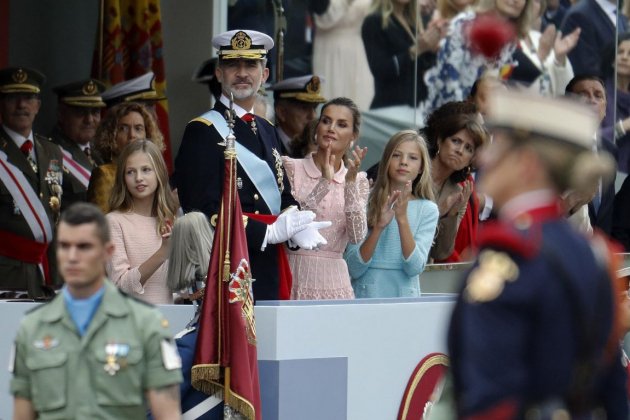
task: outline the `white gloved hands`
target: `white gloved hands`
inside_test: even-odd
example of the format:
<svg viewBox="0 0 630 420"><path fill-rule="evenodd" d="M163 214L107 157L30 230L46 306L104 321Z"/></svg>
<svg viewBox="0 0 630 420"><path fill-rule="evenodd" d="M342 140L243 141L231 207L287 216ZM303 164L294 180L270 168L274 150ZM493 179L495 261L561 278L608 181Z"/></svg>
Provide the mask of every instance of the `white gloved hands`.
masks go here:
<svg viewBox="0 0 630 420"><path fill-rule="evenodd" d="M261 249L264 250L267 244L278 244L286 241L297 233L305 229L315 218L315 213L311 211L303 211L297 210L297 207L292 206L278 216L277 220L273 224L268 225L266 235Z"/></svg>
<svg viewBox="0 0 630 420"><path fill-rule="evenodd" d="M311 250L327 244L326 239L319 233L319 229L325 228L331 226L331 221L322 221L320 222L311 222L305 229L298 232L289 239L289 245L293 247L297 245L302 249Z"/></svg>

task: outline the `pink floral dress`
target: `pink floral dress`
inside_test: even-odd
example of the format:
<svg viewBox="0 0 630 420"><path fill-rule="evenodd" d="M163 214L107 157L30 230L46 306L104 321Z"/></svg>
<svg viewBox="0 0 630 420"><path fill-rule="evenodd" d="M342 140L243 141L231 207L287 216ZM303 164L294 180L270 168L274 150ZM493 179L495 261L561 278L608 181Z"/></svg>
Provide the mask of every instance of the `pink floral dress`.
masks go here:
<svg viewBox="0 0 630 420"><path fill-rule="evenodd" d="M369 192L369 185L365 172L360 172L353 183L345 183L347 169L343 164L331 181L325 179L313 160L313 154L303 159L293 159L283 156L283 163L291 185L293 195L300 205L302 210L310 210L316 213L316 221L331 221L333 225L319 231L329 243L318 250L289 250L288 257L293 276L291 299L353 299L354 294L343 253L348 242L355 243L361 242L367 234L366 205Z"/></svg>

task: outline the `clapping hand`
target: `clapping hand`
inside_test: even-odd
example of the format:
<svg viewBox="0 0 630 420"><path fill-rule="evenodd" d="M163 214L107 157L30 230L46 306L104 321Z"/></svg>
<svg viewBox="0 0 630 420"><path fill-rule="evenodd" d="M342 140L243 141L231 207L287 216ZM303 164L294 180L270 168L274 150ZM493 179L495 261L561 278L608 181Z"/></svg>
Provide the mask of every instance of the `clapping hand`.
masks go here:
<svg viewBox="0 0 630 420"><path fill-rule="evenodd" d="M376 227L383 229L390 223L393 218L395 214L394 208L397 200L401 196L401 191L395 190L388 197L385 203L381 209L381 213Z"/></svg>
<svg viewBox="0 0 630 420"><path fill-rule="evenodd" d="M412 180L408 180L403 190L395 202L393 208L396 219L400 220L407 217L407 209L408 203L412 196Z"/></svg>
<svg viewBox="0 0 630 420"><path fill-rule="evenodd" d="M325 162L321 169L322 175L326 180L331 181L333 178L335 171L335 155L331 153L332 143L329 143L326 147Z"/></svg>
<svg viewBox="0 0 630 420"><path fill-rule="evenodd" d="M352 151L352 158L347 159L347 165L346 182L354 182L361 165L362 160L364 159L367 153L367 147L361 148L356 145Z"/></svg>

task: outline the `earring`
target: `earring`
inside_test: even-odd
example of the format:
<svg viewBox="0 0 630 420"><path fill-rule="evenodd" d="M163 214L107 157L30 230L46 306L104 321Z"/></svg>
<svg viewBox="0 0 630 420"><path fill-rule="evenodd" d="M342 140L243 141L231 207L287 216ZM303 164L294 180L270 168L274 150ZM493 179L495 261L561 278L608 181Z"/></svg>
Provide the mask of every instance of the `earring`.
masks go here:
<svg viewBox="0 0 630 420"><path fill-rule="evenodd" d="M436 156L440 154L440 149L438 148L436 155Z"/></svg>

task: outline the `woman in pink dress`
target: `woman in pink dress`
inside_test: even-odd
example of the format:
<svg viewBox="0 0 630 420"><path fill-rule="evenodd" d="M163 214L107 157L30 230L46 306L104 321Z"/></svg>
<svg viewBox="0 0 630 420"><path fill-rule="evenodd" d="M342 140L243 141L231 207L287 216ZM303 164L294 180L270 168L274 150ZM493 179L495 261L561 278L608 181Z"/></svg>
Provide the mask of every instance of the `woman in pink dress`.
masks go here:
<svg viewBox="0 0 630 420"><path fill-rule="evenodd" d="M288 257L293 276L291 299L353 299L354 295L346 263L343 258L343 253L348 242L359 243L364 239L367 229L365 208L369 191L369 185L365 172L357 171L368 149L356 147L352 151L352 157L344 160L344 155L352 148L352 144L358 139L360 123L360 113L355 103L348 98L337 98L330 101L323 106L316 129L317 150L303 159L282 158L291 184L293 195L303 210L310 210L316 213L316 221L331 221L333 225L319 231L328 243L316 250L289 250Z"/></svg>

